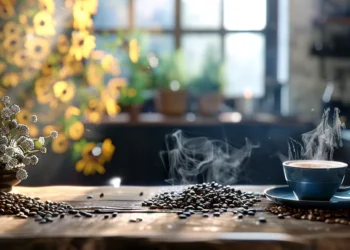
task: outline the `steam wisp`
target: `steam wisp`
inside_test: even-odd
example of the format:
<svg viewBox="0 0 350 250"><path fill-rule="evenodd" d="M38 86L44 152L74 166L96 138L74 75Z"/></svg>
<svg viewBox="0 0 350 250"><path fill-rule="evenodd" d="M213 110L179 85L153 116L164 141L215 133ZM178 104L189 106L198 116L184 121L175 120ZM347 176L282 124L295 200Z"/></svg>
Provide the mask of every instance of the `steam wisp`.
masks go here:
<svg viewBox="0 0 350 250"><path fill-rule="evenodd" d="M291 138L288 144L288 148L289 160L297 160L301 159L314 160L332 160L333 158L334 150L337 148L342 147L341 130L345 128L345 125L340 121L339 116L340 110L337 108L334 109L334 115L330 121L330 110L328 107L324 112L321 123L313 130L309 132L302 134L302 143L301 143L292 139Z"/></svg>
<svg viewBox="0 0 350 250"><path fill-rule="evenodd" d="M181 130L177 130L175 133L166 136L166 143L167 151L161 152L160 156L164 164L167 159L169 166L169 179L166 181L172 184L191 184L201 182L209 182L214 181L224 185L232 184L238 181L239 176L242 171L245 164L251 155L252 149L258 147L253 145L247 138L246 141L246 145L240 149L237 149L224 142L217 140L210 140L204 137L190 138L185 135Z"/></svg>

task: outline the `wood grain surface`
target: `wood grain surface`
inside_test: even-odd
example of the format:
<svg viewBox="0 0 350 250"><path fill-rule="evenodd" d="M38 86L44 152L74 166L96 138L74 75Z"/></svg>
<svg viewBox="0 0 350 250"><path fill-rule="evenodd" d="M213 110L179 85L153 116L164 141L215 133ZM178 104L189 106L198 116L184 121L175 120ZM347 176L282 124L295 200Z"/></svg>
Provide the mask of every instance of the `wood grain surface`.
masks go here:
<svg viewBox="0 0 350 250"><path fill-rule="evenodd" d="M255 216L247 216L242 220L236 220L230 211L218 217L202 218L200 214L196 214L185 220L179 220L175 210L160 210L152 211L140 206L142 200L149 198L162 191L178 190L182 187L84 187L62 186L50 186L38 188L17 187L12 191L35 197L39 197L43 200L64 201L83 211L93 211L97 208L107 208L106 212L119 211L118 217L105 219L103 214L96 214L91 218L67 216L62 219L57 218L52 224L39 224L32 219L21 219L11 216L0 216L0 249L54 249L65 250L82 249L86 250L99 249L172 249L253 249L320 249L329 250L350 248L350 226L302 220L288 219L281 220L264 210L271 203L265 199L253 207L258 211ZM262 192L267 186L237 186L236 188L246 191ZM264 224L256 223L260 216L264 216L268 221ZM129 219L142 218L142 222L130 223ZM93 199L87 199L87 195L92 195ZM104 193L104 197L100 198L100 193ZM140 192L143 192L143 196L139 196Z"/></svg>

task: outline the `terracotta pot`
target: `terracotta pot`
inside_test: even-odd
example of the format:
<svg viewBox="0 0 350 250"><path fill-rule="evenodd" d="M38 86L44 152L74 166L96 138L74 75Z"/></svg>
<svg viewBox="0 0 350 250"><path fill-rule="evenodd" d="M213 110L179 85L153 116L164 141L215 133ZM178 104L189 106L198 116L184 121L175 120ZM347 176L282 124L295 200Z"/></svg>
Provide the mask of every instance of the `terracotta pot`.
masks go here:
<svg viewBox="0 0 350 250"><path fill-rule="evenodd" d="M205 94L199 97L198 106L200 115L205 116L214 116L219 112L220 108L221 105L223 101L223 97L221 93L207 93L209 94Z"/></svg>
<svg viewBox="0 0 350 250"><path fill-rule="evenodd" d="M142 107L143 106L135 105L131 105L127 107L126 108L126 109L129 115L130 122L137 122L139 119L139 115L141 111Z"/></svg>
<svg viewBox="0 0 350 250"><path fill-rule="evenodd" d="M166 116L180 116L184 115L187 109L188 95L188 91L186 90L173 91L166 89L159 89L156 94L155 102L156 102L156 110Z"/></svg>
<svg viewBox="0 0 350 250"><path fill-rule="evenodd" d="M11 191L13 186L18 185L21 181L16 178L16 173L9 171L4 170L0 170L0 191L7 192Z"/></svg>

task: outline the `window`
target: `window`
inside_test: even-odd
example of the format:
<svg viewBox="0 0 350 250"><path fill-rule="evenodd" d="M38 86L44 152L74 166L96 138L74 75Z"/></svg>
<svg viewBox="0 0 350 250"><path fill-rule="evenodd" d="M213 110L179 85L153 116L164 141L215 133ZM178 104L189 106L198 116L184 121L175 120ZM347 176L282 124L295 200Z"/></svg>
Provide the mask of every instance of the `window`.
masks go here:
<svg viewBox="0 0 350 250"><path fill-rule="evenodd" d="M269 8L272 4L276 5L276 1L256 0L136 0L100 0L98 12L95 17L95 29L98 34L107 31L111 35L103 36L97 36L97 45L103 44L103 40L112 39L119 30L135 29L148 33L147 49L151 52L158 54L173 52L177 48L183 48L186 61L186 65L192 76L199 75L205 60L205 52L211 49L219 59L226 62L227 84L224 89L224 94L229 98L243 97L248 92L252 97L260 98L265 96L265 78L275 78L275 72L273 68L276 64L275 31L270 28L274 12Z"/></svg>

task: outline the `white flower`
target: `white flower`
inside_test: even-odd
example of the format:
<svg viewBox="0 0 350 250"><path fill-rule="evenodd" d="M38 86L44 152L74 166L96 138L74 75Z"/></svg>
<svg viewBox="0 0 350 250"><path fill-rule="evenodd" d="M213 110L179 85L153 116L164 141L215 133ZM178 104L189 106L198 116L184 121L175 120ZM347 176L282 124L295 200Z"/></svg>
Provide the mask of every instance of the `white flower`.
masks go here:
<svg viewBox="0 0 350 250"><path fill-rule="evenodd" d="M39 120L38 119L36 115L32 115L30 116L31 122L35 123Z"/></svg>
<svg viewBox="0 0 350 250"><path fill-rule="evenodd" d="M29 157L24 157L23 162L22 160L23 164L27 165L31 164L31 158Z"/></svg>
<svg viewBox="0 0 350 250"><path fill-rule="evenodd" d="M57 138L58 136L58 132L56 131L52 131L50 135L51 138Z"/></svg>
<svg viewBox="0 0 350 250"><path fill-rule="evenodd" d="M4 107L1 112L1 118L5 119L9 119L10 117L13 113L8 107Z"/></svg>
<svg viewBox="0 0 350 250"><path fill-rule="evenodd" d="M20 143L20 144L24 151L30 151L34 149L34 141L32 139L28 138L24 139L26 140L22 140L24 141Z"/></svg>
<svg viewBox="0 0 350 250"><path fill-rule="evenodd" d="M6 164L5 169L6 170L10 170L14 167L12 167L8 164Z"/></svg>
<svg viewBox="0 0 350 250"><path fill-rule="evenodd" d="M14 153L15 153L15 149L12 147L7 147L5 151L5 152L8 156L13 157Z"/></svg>
<svg viewBox="0 0 350 250"><path fill-rule="evenodd" d="M33 165L37 165L39 161L39 158L37 156L33 155L32 157L31 155L31 164Z"/></svg>
<svg viewBox="0 0 350 250"><path fill-rule="evenodd" d="M14 158L12 158L8 163L9 166L14 167L18 164L18 160Z"/></svg>
<svg viewBox="0 0 350 250"><path fill-rule="evenodd" d="M14 129L17 128L18 124L16 120L12 120L11 122L10 120L9 127L10 129Z"/></svg>
<svg viewBox="0 0 350 250"><path fill-rule="evenodd" d="M20 135L25 136L29 136L29 127L25 125L21 124L19 124L17 128L20 134Z"/></svg>
<svg viewBox="0 0 350 250"><path fill-rule="evenodd" d="M10 130L8 126L4 125L5 126L0 127L0 134L2 135L6 135L7 136L10 132Z"/></svg>
<svg viewBox="0 0 350 250"><path fill-rule="evenodd" d="M10 106L10 110L15 114L18 114L20 112L20 108L17 104L13 104Z"/></svg>
<svg viewBox="0 0 350 250"><path fill-rule="evenodd" d="M44 154L47 153L47 148L45 147L41 147L40 150L40 152Z"/></svg>
<svg viewBox="0 0 350 250"><path fill-rule="evenodd" d="M0 152L5 153L6 147L7 149L6 145L2 144L0 146Z"/></svg>
<svg viewBox="0 0 350 250"><path fill-rule="evenodd" d="M5 146L8 142L8 140L6 136L0 136L0 144L5 144Z"/></svg>
<svg viewBox="0 0 350 250"><path fill-rule="evenodd" d="M18 170L16 174L16 178L19 180L23 180L27 179L28 175L26 171L27 170L25 170L21 168L21 169Z"/></svg>
<svg viewBox="0 0 350 250"><path fill-rule="evenodd" d="M4 163L8 163L11 159L11 157L5 154L6 155L3 155L0 159L0 161Z"/></svg>
<svg viewBox="0 0 350 250"><path fill-rule="evenodd" d="M1 102L5 104L6 107L9 103L10 104L11 101L9 96L5 96L1 98Z"/></svg>
<svg viewBox="0 0 350 250"><path fill-rule="evenodd" d="M39 137L38 142L42 145L46 144L45 143L45 138L43 137Z"/></svg>

